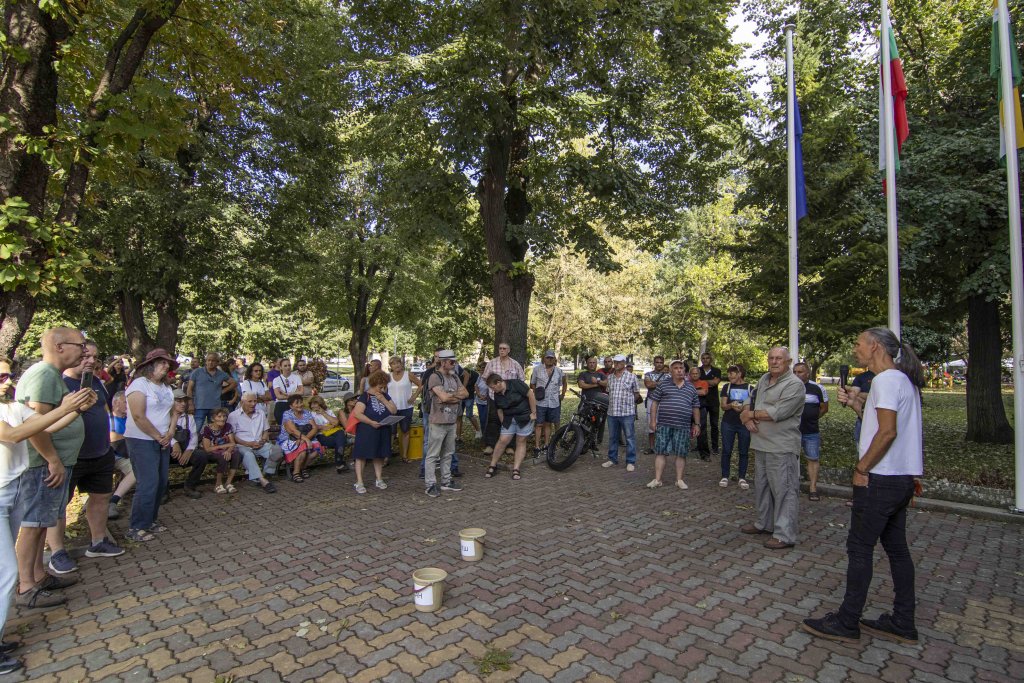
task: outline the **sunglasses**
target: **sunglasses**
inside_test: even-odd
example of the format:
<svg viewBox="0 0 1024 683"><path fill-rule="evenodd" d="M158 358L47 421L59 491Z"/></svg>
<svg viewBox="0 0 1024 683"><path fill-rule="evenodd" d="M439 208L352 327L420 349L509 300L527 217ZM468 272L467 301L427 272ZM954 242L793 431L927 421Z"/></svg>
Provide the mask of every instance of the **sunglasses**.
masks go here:
<svg viewBox="0 0 1024 683"><path fill-rule="evenodd" d="M0 383L2 383L6 382L12 378L12 374L10 373L0 373Z"/></svg>
<svg viewBox="0 0 1024 683"><path fill-rule="evenodd" d="M58 346L66 345L71 346L76 346L80 348L84 353L87 349L87 342L80 342L82 343L74 342L69 342L65 341L63 342L59 342Z"/></svg>

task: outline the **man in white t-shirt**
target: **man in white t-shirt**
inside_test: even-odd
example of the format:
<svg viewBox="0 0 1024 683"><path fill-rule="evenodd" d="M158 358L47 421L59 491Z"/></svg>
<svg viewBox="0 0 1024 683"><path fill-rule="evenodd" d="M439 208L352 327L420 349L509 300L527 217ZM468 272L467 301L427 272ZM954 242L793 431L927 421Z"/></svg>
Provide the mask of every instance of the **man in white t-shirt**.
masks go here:
<svg viewBox="0 0 1024 683"><path fill-rule="evenodd" d="M853 505L847 544L848 560L847 583L843 602L837 613L829 613L822 618L803 620L804 629L814 635L837 641L858 642L862 629L873 635L909 644L917 643L918 636L915 624L915 570L906 539L906 511L915 493L916 478L923 474L923 448L920 388L924 386L924 373L914 351L886 328L872 328L860 334L853 349L859 363L875 373L868 396L853 387L841 387L838 392L839 402L852 407L863 419L859 445L859 460L853 475ZM871 581L874 547L880 541L887 555L893 580L894 604L892 613L884 613L877 619L861 619Z"/></svg>

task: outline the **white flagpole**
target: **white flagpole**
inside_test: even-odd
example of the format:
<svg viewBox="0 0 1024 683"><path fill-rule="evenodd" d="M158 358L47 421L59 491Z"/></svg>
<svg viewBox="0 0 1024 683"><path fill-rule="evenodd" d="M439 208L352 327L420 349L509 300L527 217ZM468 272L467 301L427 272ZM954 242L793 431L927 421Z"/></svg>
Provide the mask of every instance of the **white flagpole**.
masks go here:
<svg viewBox="0 0 1024 683"><path fill-rule="evenodd" d="M797 226L795 133L795 116L794 109L796 105L793 59L793 32L796 26L788 23L784 28L786 39L787 101L787 167L788 189L788 262L789 280L788 284L789 304L789 348L791 356L795 361L800 359L799 350L799 327Z"/></svg>
<svg viewBox="0 0 1024 683"><path fill-rule="evenodd" d="M1000 72L1002 99L1002 123L1005 143L1008 196L1009 240L1010 246L1014 397L1015 461L1015 512L1024 512L1024 269L1022 253L1021 215L1019 191L1016 108L1014 98L1008 6L1005 0L998 0L1000 63Z"/></svg>
<svg viewBox="0 0 1024 683"><path fill-rule="evenodd" d="M900 300L899 256L896 196L895 167L895 138L891 70L891 59L888 29L888 0L881 0L882 11L881 36L882 112L882 123L886 180L887 249L888 255L888 325L897 337L901 339Z"/></svg>

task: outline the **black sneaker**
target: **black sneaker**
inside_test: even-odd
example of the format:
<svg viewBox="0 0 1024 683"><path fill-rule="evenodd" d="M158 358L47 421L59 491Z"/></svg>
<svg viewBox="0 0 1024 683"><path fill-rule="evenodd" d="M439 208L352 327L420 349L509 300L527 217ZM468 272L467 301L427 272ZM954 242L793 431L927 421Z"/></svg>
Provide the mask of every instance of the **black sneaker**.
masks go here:
<svg viewBox="0 0 1024 683"><path fill-rule="evenodd" d="M440 497L441 493L439 488L436 483L426 489L425 493L429 496L435 498Z"/></svg>
<svg viewBox="0 0 1024 683"><path fill-rule="evenodd" d="M341 474L349 471L350 469L347 463L343 462L341 464L336 466L336 473Z"/></svg>
<svg viewBox="0 0 1024 683"><path fill-rule="evenodd" d="M202 493L194 488L187 486L183 486L183 493L188 497L192 499L198 499L202 497Z"/></svg>
<svg viewBox="0 0 1024 683"><path fill-rule="evenodd" d="M2 641L0 644L0 655L8 655L22 645L19 641Z"/></svg>
<svg viewBox="0 0 1024 683"><path fill-rule="evenodd" d="M918 644L918 633L915 627L905 628L901 627L896 624L891 614L883 613L876 619L860 619L860 626L864 631L872 635L892 640L906 644Z"/></svg>
<svg viewBox="0 0 1024 683"><path fill-rule="evenodd" d="M6 675L22 669L24 665L18 660L4 655L0 657L0 675Z"/></svg>
<svg viewBox="0 0 1024 683"><path fill-rule="evenodd" d="M463 489L462 485L456 481L452 481L446 484L442 483L440 487L441 491L458 492L462 491Z"/></svg>
<svg viewBox="0 0 1024 683"><path fill-rule="evenodd" d="M455 469L451 471L451 476L455 478L460 478L463 476L461 472L457 469Z"/></svg>
<svg viewBox="0 0 1024 683"><path fill-rule="evenodd" d="M859 642L860 636L860 627L846 628L839 620L837 614L831 612L819 619L805 619L802 624L803 629L813 635L835 641L855 643Z"/></svg>

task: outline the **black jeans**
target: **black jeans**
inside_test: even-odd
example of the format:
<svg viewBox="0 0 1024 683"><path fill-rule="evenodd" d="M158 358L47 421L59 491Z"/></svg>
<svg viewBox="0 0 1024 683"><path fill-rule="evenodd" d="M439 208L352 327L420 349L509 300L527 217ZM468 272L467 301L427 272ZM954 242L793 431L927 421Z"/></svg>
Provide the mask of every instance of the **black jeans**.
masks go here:
<svg viewBox="0 0 1024 683"><path fill-rule="evenodd" d="M847 540L848 562L846 592L838 614L841 623L850 628L857 625L862 614L872 577L874 547L880 540L889 560L894 588L893 618L897 625L911 629L915 624L915 572L906 539L906 510L914 494L914 478L910 476L890 476L870 474L868 487L853 487L853 504L850 529Z"/></svg>
<svg viewBox="0 0 1024 683"><path fill-rule="evenodd" d="M708 456L711 453L708 445L708 434L706 428L708 411L707 407L702 405L700 408L700 421L701 429L697 439L697 450L702 457ZM716 447L717 449L717 419L716 421Z"/></svg>
<svg viewBox="0 0 1024 683"><path fill-rule="evenodd" d="M711 387L708 393L706 411L702 411L702 419L701 432L710 435L711 449L718 450L719 444L719 428L720 404L717 396L715 387ZM709 423L710 429L705 429L705 426Z"/></svg>
<svg viewBox="0 0 1024 683"><path fill-rule="evenodd" d="M493 399L489 398L487 405L487 421L485 425L482 425L483 431L483 445L494 448L500 438L500 433L501 425L497 415L497 408Z"/></svg>
<svg viewBox="0 0 1024 683"><path fill-rule="evenodd" d="M191 468L185 482L185 487L195 489L199 484L201 478L207 465L210 461L209 454L203 450L197 447L192 453L189 460L185 465L181 465L172 454L170 458L170 466L173 467Z"/></svg>

